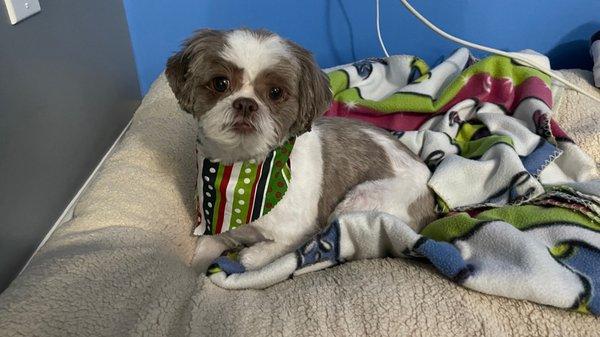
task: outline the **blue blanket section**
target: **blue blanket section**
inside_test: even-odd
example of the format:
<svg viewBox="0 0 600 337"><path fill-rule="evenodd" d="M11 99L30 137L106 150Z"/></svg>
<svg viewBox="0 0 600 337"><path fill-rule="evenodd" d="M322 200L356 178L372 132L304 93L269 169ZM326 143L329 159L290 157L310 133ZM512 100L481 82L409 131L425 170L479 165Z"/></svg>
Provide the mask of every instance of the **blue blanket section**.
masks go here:
<svg viewBox="0 0 600 337"><path fill-rule="evenodd" d="M446 242L440 242L422 237L414 244L413 251L426 258L434 265L439 272L457 283L461 283L472 273L472 267L466 263L455 246Z"/></svg>
<svg viewBox="0 0 600 337"><path fill-rule="evenodd" d="M587 289L582 296L586 296L591 297L583 300L587 303L587 308L593 315L600 315L600 251L595 247L593 247L583 242L575 241L568 241L563 243L570 245L568 251L556 257L557 260L579 275L583 283Z"/></svg>
<svg viewBox="0 0 600 337"><path fill-rule="evenodd" d="M547 141L542 139L536 148L529 154L527 156L521 157L521 161L526 170L532 175L536 177L540 174L543 169L555 158L563 152L555 146Z"/></svg>
<svg viewBox="0 0 600 337"><path fill-rule="evenodd" d="M325 261L329 261L335 264L339 264L340 230L339 223L335 221L307 243L296 251L296 253L298 264L297 269L300 269L310 265Z"/></svg>
<svg viewBox="0 0 600 337"><path fill-rule="evenodd" d="M240 263L229 258L225 256L221 256L214 261L209 269L209 271L214 268L217 267L228 275L235 274L240 274L246 271L245 267Z"/></svg>

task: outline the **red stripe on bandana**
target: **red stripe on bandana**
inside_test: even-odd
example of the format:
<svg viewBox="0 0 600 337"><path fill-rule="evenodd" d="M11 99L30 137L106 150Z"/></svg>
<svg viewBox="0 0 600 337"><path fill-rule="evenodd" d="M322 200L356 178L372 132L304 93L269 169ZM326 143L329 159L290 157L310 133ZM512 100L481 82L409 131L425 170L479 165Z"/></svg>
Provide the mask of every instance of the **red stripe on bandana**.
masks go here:
<svg viewBox="0 0 600 337"><path fill-rule="evenodd" d="M227 198L226 195L227 189L231 175L233 165L228 165L224 167L223 176L219 188L221 195L221 199L219 204L218 217L217 216L218 221L216 225L216 229L215 233L221 233L222 227L223 225L224 213L227 202Z"/></svg>

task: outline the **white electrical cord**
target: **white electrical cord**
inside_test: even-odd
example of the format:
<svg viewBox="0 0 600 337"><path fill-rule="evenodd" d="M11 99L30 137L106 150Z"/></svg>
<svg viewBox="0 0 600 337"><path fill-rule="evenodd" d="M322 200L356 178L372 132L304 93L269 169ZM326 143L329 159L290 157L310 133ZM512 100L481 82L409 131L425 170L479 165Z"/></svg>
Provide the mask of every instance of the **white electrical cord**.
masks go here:
<svg viewBox="0 0 600 337"><path fill-rule="evenodd" d="M555 74L551 69L547 68L543 65L538 63L534 60L523 57L516 53L506 52L492 48L469 42L449 34L436 26L418 12L415 8L411 6L407 0L399 0L409 11L429 28L441 36L454 42L471 48L481 50L490 53L507 57L534 68L538 70L570 88L586 96L599 103L600 103L600 98L593 95L587 92L566 80L560 76ZM382 39L380 29L380 22L379 18L380 14L379 5L379 0L376 0L376 20L378 37L382 48L386 56L390 56L389 55Z"/></svg>
<svg viewBox="0 0 600 337"><path fill-rule="evenodd" d="M380 7L379 0L376 0L376 25L378 38L381 46L386 57L390 56L386 48L381 35L380 26Z"/></svg>

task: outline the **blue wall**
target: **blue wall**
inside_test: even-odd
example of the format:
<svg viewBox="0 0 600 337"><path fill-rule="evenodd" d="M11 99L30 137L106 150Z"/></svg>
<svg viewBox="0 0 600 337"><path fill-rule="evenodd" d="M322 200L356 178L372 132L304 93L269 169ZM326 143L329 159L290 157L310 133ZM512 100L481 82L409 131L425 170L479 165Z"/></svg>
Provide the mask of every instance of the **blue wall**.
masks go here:
<svg viewBox="0 0 600 337"><path fill-rule="evenodd" d="M209 27L220 29L242 27L270 29L303 45L314 52L321 66L327 67L371 56L382 56L375 30L375 0L176 0L124 0L141 87L144 93L162 70L168 56L177 50L181 41L196 29ZM531 48L550 56L553 68L592 68L588 53L588 40L592 33L600 29L600 0L505 0L501 1L467 0L439 1L413 0L413 5L433 22L449 32L465 39L501 49L516 50ZM432 64L458 47L431 32L407 12L398 0L381 0L382 12L382 33L390 54L416 54Z"/></svg>

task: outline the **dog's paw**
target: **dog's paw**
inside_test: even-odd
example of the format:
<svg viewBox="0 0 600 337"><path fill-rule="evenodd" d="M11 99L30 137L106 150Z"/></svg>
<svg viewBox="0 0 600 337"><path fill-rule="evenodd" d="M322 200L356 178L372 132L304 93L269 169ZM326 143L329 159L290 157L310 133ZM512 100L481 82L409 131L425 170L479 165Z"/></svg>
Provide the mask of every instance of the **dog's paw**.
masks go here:
<svg viewBox="0 0 600 337"><path fill-rule="evenodd" d="M285 254L284 246L275 242L259 242L252 246L244 249L239 254L239 262L248 270L255 270L263 267Z"/></svg>
<svg viewBox="0 0 600 337"><path fill-rule="evenodd" d="M204 274L208 269L214 260L220 256L227 248L227 246L214 236L201 236L198 240L195 252L192 261L192 268L199 274Z"/></svg>

